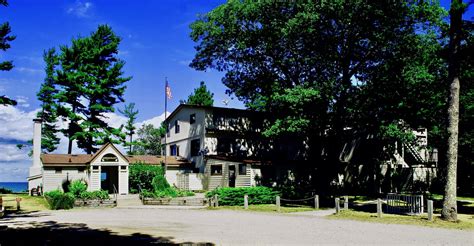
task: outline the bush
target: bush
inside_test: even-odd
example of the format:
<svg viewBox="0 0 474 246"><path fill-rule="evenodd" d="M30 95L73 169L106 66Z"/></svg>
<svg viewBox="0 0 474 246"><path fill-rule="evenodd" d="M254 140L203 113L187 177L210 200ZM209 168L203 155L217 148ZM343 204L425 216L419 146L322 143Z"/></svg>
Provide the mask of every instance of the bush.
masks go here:
<svg viewBox="0 0 474 246"><path fill-rule="evenodd" d="M147 190L142 190L142 191L141 195L146 198L155 198L157 197L155 193Z"/></svg>
<svg viewBox="0 0 474 246"><path fill-rule="evenodd" d="M0 194L9 194L13 193L12 190L6 188L0 187Z"/></svg>
<svg viewBox="0 0 474 246"><path fill-rule="evenodd" d="M53 190L55 191L46 192L45 195L47 201L51 209L55 210L62 209L69 209L73 208L75 199L73 195L70 193L63 193L62 191L58 190Z"/></svg>
<svg viewBox="0 0 474 246"><path fill-rule="evenodd" d="M216 193L219 197L219 204L222 205L236 206L240 206L244 205L244 195L248 195L248 204L272 204L275 202L275 198L279 193L270 188L262 186L258 186L256 187L246 187L232 188L228 187L224 188L219 188L213 191L206 193L206 197L213 197Z"/></svg>
<svg viewBox="0 0 474 246"><path fill-rule="evenodd" d="M141 163L137 163L129 165L129 180L130 192L134 193L139 191L139 184L143 190L149 190L147 191L153 190L152 182L155 176L164 176L164 169L160 166L149 165Z"/></svg>
<svg viewBox="0 0 474 246"><path fill-rule="evenodd" d="M167 181L164 175L165 174L158 174L160 175L156 175L152 180L152 183L153 189L155 192L164 191L168 190L170 188L170 184Z"/></svg>
<svg viewBox="0 0 474 246"><path fill-rule="evenodd" d="M75 198L79 198L81 194L87 190L87 185L85 181L81 180L75 180L69 185L69 189L70 193L74 195Z"/></svg>
<svg viewBox="0 0 474 246"><path fill-rule="evenodd" d="M101 190L97 191L91 191L93 192L85 191L81 192L80 196L79 197L84 200L92 200L96 199L105 200L110 199L108 192L105 190Z"/></svg>

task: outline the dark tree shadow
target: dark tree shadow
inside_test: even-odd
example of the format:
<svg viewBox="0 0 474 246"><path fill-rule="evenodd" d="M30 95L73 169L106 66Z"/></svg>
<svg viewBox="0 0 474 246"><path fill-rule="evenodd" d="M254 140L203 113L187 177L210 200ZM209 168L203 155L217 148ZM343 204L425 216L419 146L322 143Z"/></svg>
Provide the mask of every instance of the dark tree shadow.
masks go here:
<svg viewBox="0 0 474 246"><path fill-rule="evenodd" d="M0 245L4 246L13 245L51 245L86 246L99 245L103 246L108 245L141 245L160 244L183 245L213 245L212 243L206 242L187 242L178 244L174 242L172 237L156 237L140 233L134 233L130 235L121 235L106 229L97 229L89 228L86 224L78 223L58 223L54 221L49 221L45 222L16 222L15 227L11 227L4 225L0 225Z"/></svg>

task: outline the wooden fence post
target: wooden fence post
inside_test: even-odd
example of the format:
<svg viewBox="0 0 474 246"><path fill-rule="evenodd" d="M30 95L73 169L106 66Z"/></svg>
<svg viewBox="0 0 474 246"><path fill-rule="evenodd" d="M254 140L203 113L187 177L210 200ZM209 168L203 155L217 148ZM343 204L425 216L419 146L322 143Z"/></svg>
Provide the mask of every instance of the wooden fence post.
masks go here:
<svg viewBox="0 0 474 246"><path fill-rule="evenodd" d="M348 210L348 196L344 196L344 209L347 210Z"/></svg>
<svg viewBox="0 0 474 246"><path fill-rule="evenodd" d="M433 220L433 202L432 200L428 200L427 203L428 220L431 221Z"/></svg>
<svg viewBox="0 0 474 246"><path fill-rule="evenodd" d="M276 196L276 203L277 211L280 212L280 196Z"/></svg>
<svg viewBox="0 0 474 246"><path fill-rule="evenodd" d="M244 195L244 209L248 209L248 195Z"/></svg>
<svg viewBox="0 0 474 246"><path fill-rule="evenodd" d="M314 202L315 209L319 209L319 195L315 195Z"/></svg>
<svg viewBox="0 0 474 246"><path fill-rule="evenodd" d="M379 197L377 200L377 217L380 218L382 217L382 201Z"/></svg>
<svg viewBox="0 0 474 246"><path fill-rule="evenodd" d="M218 196L219 195L215 194L214 199L214 201L215 207L219 207Z"/></svg>
<svg viewBox="0 0 474 246"><path fill-rule="evenodd" d="M335 205L336 213L337 215L340 211L340 199L339 198L335 198Z"/></svg>

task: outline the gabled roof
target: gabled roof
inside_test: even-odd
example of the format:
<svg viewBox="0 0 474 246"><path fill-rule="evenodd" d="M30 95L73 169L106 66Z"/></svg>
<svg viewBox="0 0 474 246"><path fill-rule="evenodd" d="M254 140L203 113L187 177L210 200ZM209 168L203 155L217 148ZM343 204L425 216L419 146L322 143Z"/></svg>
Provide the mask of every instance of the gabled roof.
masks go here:
<svg viewBox="0 0 474 246"><path fill-rule="evenodd" d="M43 166L84 166L89 164L95 160L109 145L119 154L126 160L131 164L139 162L146 164L155 165L159 165L165 162L165 156L145 155L130 155L126 156L121 153L113 144L107 143L100 148L95 154L42 154L41 159ZM166 160L168 166L181 166L191 165L188 161L184 159L182 160L173 156L168 156Z"/></svg>

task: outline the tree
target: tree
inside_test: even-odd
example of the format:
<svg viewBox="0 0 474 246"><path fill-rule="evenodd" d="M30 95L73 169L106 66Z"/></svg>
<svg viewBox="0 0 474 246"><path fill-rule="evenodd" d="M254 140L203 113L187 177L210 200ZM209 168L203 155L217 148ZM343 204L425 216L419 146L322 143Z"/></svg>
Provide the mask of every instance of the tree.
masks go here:
<svg viewBox="0 0 474 246"><path fill-rule="evenodd" d="M452 0L451 3L450 13L449 46L449 58L448 79L450 82L450 90L448 105L448 123L447 170L442 213L442 218L446 220L455 221L457 220L457 184L456 180L458 156L459 111L460 87L460 82L459 78L461 74L460 69L460 61L459 52L461 43L462 29L462 16L467 6L460 0Z"/></svg>
<svg viewBox="0 0 474 246"><path fill-rule="evenodd" d="M157 128L150 124L143 124L138 131L138 143L135 149L135 154L160 155L162 146L161 141L162 136L166 133L164 126Z"/></svg>
<svg viewBox="0 0 474 246"><path fill-rule="evenodd" d="M132 77L124 77L122 70L125 62L117 58L119 44L121 39L116 35L108 25L99 25L98 29L88 37L74 39L71 46L61 46L60 65L56 72L59 89L57 96L59 104L58 114L70 122L67 129L62 130L69 139L68 153L72 152L72 141L77 140L78 147L90 154L98 150L97 146L109 142L119 143L124 137L120 129L112 128L105 122L106 118L105 113L114 112L114 104L124 101L123 94L126 87L124 83L129 81Z"/></svg>
<svg viewBox="0 0 474 246"><path fill-rule="evenodd" d="M55 73L55 68L59 62L55 49L54 48L44 52L43 57L46 64L45 70L46 74L45 79L41 86L40 90L37 94L37 98L41 103L41 111L37 115L38 118L42 119L42 139L41 143L43 151L50 152L55 151L60 140L57 136L58 131L57 126L57 109L58 105L56 101L55 96L58 92L56 88Z"/></svg>
<svg viewBox="0 0 474 246"><path fill-rule="evenodd" d="M12 35L10 35L11 31L11 28L8 22L7 22L0 24L0 49L4 51L5 51L11 47L10 44L11 41L15 40L16 36ZM16 105L17 103L16 101L11 99L4 95L0 95L0 105ZM2 61L4 62L0 62L0 71L8 71L12 69L13 67L12 61ZM0 5L7 6L8 6L8 4L7 0L0 0Z"/></svg>
<svg viewBox="0 0 474 246"><path fill-rule="evenodd" d="M125 142L125 146L129 146L129 154L134 154L132 146L136 145L136 142L133 142L133 136L135 133L136 128L134 125L137 118L137 114L140 112L137 110L135 110L135 103L130 103L126 105L125 106L123 110L120 110L119 108L119 112L128 118L125 127L126 133L129 137L129 142Z"/></svg>
<svg viewBox="0 0 474 246"><path fill-rule="evenodd" d="M420 33L436 32L437 26L443 15L443 10L437 3L402 1L377 2L357 1L291 1L274 3L266 1L245 2L234 0L219 6L201 17L191 25L191 38L197 43L195 56L190 66L198 70L215 69L226 73L221 81L229 88L228 93L234 94L251 109L270 112L271 123L264 132L266 136L274 138L298 137L310 147L305 150L307 158L323 158L328 161L334 162L338 161L339 146L349 137L345 130L353 126L358 112L353 106L364 86L371 82L372 74L385 72L386 63L395 64L401 57L397 54L406 54L402 47L411 41L414 49L422 47L416 39ZM320 156L322 152L327 153L325 157ZM399 75L391 80L401 79ZM373 121L380 120L375 117Z"/></svg>
<svg viewBox="0 0 474 246"><path fill-rule="evenodd" d="M201 81L199 87L194 89L194 92L188 97L187 101L181 102L192 105L209 106L213 106L214 101L213 98L214 94L209 91L206 86L204 81Z"/></svg>

